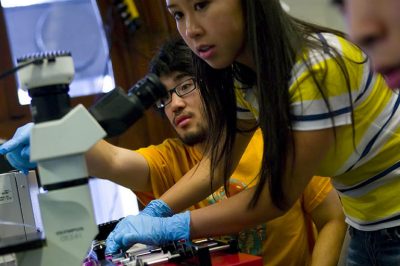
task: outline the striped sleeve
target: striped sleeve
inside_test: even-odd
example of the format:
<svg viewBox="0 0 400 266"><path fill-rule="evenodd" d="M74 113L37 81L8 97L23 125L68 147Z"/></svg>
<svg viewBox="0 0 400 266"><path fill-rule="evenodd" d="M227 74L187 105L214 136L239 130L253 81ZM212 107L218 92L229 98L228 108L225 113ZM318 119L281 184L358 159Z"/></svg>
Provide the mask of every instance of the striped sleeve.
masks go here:
<svg viewBox="0 0 400 266"><path fill-rule="evenodd" d="M292 76L289 89L291 108L291 114L294 130L315 130L351 124L351 111L354 104L354 99L362 97L362 93L365 89L370 84L371 74L368 68L361 64L365 59L363 54L350 43L330 34L323 34L327 41L339 54L343 58L343 63L350 78L347 81L339 63L341 59L334 55L332 48L330 48L330 52L319 50L312 50L308 51L303 55L305 59L297 62L292 70Z"/></svg>

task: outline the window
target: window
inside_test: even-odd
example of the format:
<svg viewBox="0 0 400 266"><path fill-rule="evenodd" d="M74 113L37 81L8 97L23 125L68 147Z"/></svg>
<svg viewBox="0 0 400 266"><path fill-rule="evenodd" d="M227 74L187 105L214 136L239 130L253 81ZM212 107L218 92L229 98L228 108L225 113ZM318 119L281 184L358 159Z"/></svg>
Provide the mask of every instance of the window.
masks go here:
<svg viewBox="0 0 400 266"><path fill-rule="evenodd" d="M70 86L70 97L76 97L107 92L113 89L115 85L107 40L96 1L92 0L9 0L0 0L3 8L11 51L14 62L20 57L29 54L46 51L63 50L70 51L74 60L75 70L75 77ZM30 98L27 92L18 89L18 97L20 104L30 104Z"/></svg>

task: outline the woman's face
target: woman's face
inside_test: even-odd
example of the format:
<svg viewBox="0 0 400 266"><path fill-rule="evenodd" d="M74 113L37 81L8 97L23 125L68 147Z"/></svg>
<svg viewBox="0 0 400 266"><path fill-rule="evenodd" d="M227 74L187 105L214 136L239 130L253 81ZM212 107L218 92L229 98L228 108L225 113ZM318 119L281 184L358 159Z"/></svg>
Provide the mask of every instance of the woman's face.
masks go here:
<svg viewBox="0 0 400 266"><path fill-rule="evenodd" d="M230 65L236 60L245 64L249 64L250 60L245 48L245 24L240 0L211 0L207 1L185 0L166 0L168 10L175 19L178 31L192 51L205 61L212 67L217 69L224 68Z"/></svg>

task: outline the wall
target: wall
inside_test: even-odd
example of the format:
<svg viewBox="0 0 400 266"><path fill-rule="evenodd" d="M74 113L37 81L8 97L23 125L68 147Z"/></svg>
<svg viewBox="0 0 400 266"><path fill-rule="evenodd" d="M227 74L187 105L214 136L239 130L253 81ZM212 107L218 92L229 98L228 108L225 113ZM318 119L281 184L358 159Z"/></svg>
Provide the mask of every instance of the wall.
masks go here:
<svg viewBox="0 0 400 266"><path fill-rule="evenodd" d="M332 4L332 0L283 0L290 8L289 13L301 19L321 25L331 27L339 30L346 31L344 20L339 10L336 6Z"/></svg>

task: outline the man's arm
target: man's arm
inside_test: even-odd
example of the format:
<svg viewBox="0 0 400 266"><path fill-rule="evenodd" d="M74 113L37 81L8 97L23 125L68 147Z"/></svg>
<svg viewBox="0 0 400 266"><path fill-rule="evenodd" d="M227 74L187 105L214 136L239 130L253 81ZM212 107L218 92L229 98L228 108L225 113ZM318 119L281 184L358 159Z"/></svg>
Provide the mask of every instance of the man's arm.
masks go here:
<svg viewBox="0 0 400 266"><path fill-rule="evenodd" d="M335 190L331 190L324 200L311 212L312 218L318 230L318 236L314 248L312 256L312 261L311 265L325 265L323 266L337 265L340 255L341 250L347 227L339 198Z"/></svg>
<svg viewBox="0 0 400 266"><path fill-rule="evenodd" d="M133 151L115 146L103 140L101 140L88 151L85 155L90 176L93 176L110 180L123 186L136 191L151 191L151 186L149 174L150 174L148 163L144 157L138 153Z"/></svg>

